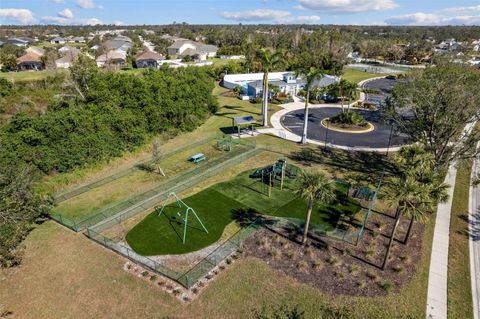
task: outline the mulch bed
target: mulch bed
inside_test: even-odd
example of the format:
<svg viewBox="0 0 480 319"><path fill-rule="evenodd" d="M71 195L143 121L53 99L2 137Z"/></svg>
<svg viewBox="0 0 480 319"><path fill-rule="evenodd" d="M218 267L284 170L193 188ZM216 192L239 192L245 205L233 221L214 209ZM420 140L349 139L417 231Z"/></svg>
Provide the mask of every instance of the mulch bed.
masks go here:
<svg viewBox="0 0 480 319"><path fill-rule="evenodd" d="M279 270L301 282L309 284L329 294L339 294L355 296L374 296L383 295L397 291L411 279L415 272L415 266L420 258L424 226L418 222L414 224L409 241L406 245L402 244L405 236L409 221L404 219L400 223L385 271L380 270L395 218L379 213L372 213L367 225L361 241L356 246L346 242L325 237L310 237L305 247L301 246L301 229L287 229L275 230L263 229L245 241L245 255L260 258L275 269Z"/></svg>

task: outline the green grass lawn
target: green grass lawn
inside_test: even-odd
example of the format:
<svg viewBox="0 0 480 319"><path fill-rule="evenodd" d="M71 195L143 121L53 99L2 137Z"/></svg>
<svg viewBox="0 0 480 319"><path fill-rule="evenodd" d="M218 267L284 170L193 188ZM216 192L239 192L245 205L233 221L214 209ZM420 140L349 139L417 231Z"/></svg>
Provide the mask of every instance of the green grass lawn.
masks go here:
<svg viewBox="0 0 480 319"><path fill-rule="evenodd" d="M207 161L196 164L189 161L190 156L200 152L206 155L208 160L213 160L225 155L224 151L216 148L214 140L201 145L186 148L164 158L161 162L161 166L166 175L164 177L155 172L149 172L142 170L134 170L129 174L69 199L58 204L54 209L54 213L66 218L76 221L82 220L87 217L98 213L105 208L110 207L124 200L136 195L144 192L154 187L165 183L182 173L206 165Z"/></svg>
<svg viewBox="0 0 480 319"><path fill-rule="evenodd" d="M452 205L451 214L450 235L449 246L447 294L448 294L448 318L473 318L470 271L468 224L468 212L469 194L470 178L472 162L468 161L459 166L457 173Z"/></svg>
<svg viewBox="0 0 480 319"><path fill-rule="evenodd" d="M179 216L177 212L184 212L186 208L180 208L174 203L166 206L163 214L159 217L157 211L153 212L128 232L126 239L129 245L139 254L146 255L180 254L195 251L208 246L219 240L225 227L232 222L243 223L247 224L252 221L252 212L273 216L303 219L306 211L306 201L296 196L292 191L296 180L286 178L283 190L278 189L278 185L272 188L270 198L268 194L268 186L263 186L262 181L248 177L253 170L242 173L232 180L212 186L185 199L185 203L194 209L208 230L208 234L204 232L199 223L190 215L188 223L186 244L182 243L184 224L183 215ZM345 198L345 189L337 183L337 197L335 201L327 205L323 204L316 204L311 219L312 224L322 225L329 229L334 227L341 214L356 214L360 209L359 203L354 200Z"/></svg>
<svg viewBox="0 0 480 319"><path fill-rule="evenodd" d="M53 70L31 71L9 72L0 72L0 78L4 78L15 83L16 82L24 82L44 80L49 76L53 76L58 73L65 73L69 70L60 69L58 70Z"/></svg>
<svg viewBox="0 0 480 319"><path fill-rule="evenodd" d="M358 83L364 80L371 78L382 76L381 74L377 74L365 72L362 71L349 68L344 68L344 72L342 76L343 79L353 82Z"/></svg>

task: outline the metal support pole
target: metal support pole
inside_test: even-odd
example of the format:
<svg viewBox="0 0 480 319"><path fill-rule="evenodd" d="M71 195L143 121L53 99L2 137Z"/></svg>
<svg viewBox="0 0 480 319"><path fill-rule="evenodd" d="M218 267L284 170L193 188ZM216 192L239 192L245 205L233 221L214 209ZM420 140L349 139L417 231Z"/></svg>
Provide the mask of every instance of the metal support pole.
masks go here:
<svg viewBox="0 0 480 319"><path fill-rule="evenodd" d="M391 143L391 141L393 133L393 125L391 125L391 127L389 137L388 145L386 155L387 156L389 155L389 151Z"/></svg>

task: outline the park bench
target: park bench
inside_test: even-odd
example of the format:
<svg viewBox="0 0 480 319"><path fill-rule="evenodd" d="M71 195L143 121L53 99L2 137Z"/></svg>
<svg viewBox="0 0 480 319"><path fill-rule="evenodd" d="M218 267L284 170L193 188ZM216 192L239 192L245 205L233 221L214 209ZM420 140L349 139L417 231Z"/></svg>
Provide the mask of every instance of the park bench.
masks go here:
<svg viewBox="0 0 480 319"><path fill-rule="evenodd" d="M207 158L203 153L199 153L197 154L196 154L192 156L191 155L190 161L194 162L192 163L197 163L207 159Z"/></svg>

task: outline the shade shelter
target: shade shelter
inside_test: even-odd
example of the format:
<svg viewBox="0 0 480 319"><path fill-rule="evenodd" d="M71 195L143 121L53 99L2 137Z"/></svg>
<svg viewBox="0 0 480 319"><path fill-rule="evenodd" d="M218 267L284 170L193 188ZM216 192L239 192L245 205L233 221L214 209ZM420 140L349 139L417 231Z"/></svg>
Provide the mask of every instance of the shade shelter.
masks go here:
<svg viewBox="0 0 480 319"><path fill-rule="evenodd" d="M238 137L240 138L240 135L242 128L250 128L250 132L253 137L254 133L254 127L256 123L256 122L253 116L240 116L238 117L234 117L233 120L233 126L237 128Z"/></svg>

